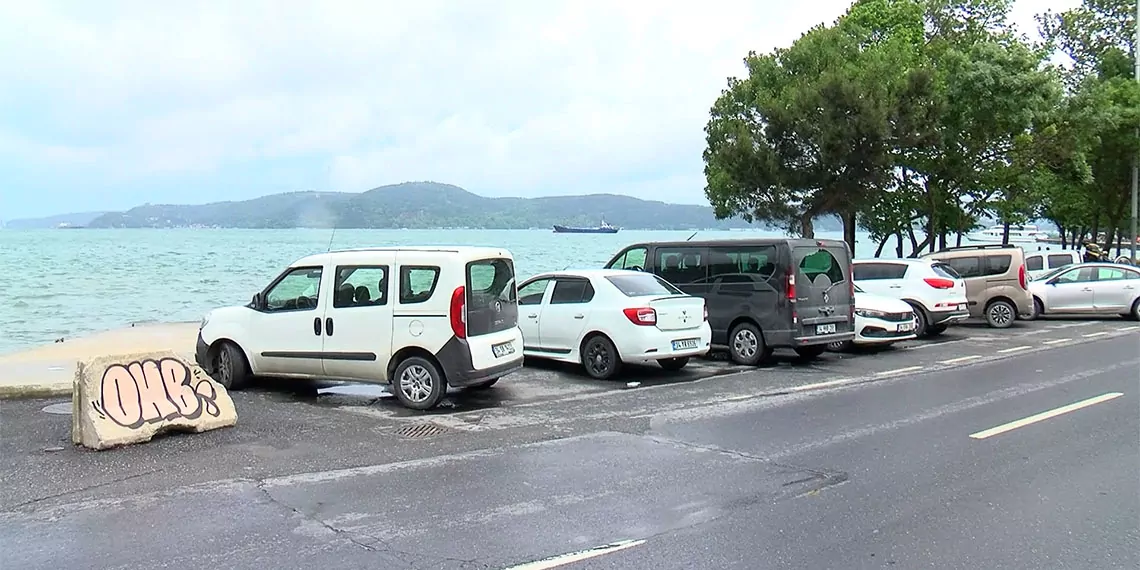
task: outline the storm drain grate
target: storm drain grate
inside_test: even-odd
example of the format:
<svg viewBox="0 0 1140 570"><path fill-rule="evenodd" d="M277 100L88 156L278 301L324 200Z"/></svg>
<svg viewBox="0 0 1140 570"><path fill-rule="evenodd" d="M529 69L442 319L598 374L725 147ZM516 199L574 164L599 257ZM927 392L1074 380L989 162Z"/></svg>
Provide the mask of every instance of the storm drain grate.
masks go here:
<svg viewBox="0 0 1140 570"><path fill-rule="evenodd" d="M415 439L426 438L442 434L447 433L448 429L431 422L406 426L396 430L396 434L404 438Z"/></svg>

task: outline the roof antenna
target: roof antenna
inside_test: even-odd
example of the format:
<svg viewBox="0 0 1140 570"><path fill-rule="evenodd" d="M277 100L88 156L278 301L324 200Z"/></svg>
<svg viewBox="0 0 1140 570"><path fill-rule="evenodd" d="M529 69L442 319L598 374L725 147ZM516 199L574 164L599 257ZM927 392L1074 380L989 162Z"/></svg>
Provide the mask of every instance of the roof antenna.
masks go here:
<svg viewBox="0 0 1140 570"><path fill-rule="evenodd" d="M330 235L330 239L327 248L326 253L331 252L331 247L333 243L334 238L335 238L336 227L335 222Z"/></svg>
<svg viewBox="0 0 1140 570"><path fill-rule="evenodd" d="M699 231L697 232L695 232L691 235L684 241L691 241L693 237L695 237Z"/></svg>

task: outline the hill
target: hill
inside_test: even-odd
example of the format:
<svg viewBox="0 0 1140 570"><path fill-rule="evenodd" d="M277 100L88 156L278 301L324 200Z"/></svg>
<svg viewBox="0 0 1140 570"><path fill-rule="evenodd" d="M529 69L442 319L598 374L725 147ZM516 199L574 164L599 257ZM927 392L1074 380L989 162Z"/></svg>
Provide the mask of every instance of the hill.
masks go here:
<svg viewBox="0 0 1140 570"><path fill-rule="evenodd" d="M4 222L2 226L8 229L41 229L56 228L63 224L74 226L85 226L94 220L105 214L107 212L85 212L81 213L75 213L63 214L40 218L15 219Z"/></svg>
<svg viewBox="0 0 1140 570"><path fill-rule="evenodd" d="M431 182L407 182L377 188L361 193L299 192L271 195L250 200L193 205L144 205L122 212L103 214L86 225L95 228L159 228L182 227L265 228L453 228L504 229L550 228L553 224L576 225L596 225L603 216L612 225L630 229L703 229L752 227L740 219L717 221L709 207L642 200L627 196L608 194L530 198L490 198L477 195L456 186ZM831 220L822 220L826 229L837 225Z"/></svg>

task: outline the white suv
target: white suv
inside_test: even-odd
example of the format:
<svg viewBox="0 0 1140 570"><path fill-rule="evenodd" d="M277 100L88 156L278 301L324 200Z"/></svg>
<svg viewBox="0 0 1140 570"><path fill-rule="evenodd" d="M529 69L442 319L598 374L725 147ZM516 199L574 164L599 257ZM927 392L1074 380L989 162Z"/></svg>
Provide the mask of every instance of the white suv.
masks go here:
<svg viewBox="0 0 1140 570"><path fill-rule="evenodd" d="M214 309L203 319L197 342L196 360L204 370L227 388L240 389L251 375L305 377L393 384L392 390L403 405L418 410L432 409L442 400L449 386L484 388L523 366L522 336L518 323L517 292L512 254L504 249L479 247L404 247L349 250L313 255L294 262L246 305Z"/></svg>
<svg viewBox="0 0 1140 570"><path fill-rule="evenodd" d="M965 282L952 267L940 261L927 259L866 259L853 261L854 280L861 289L869 293L903 300L914 308L916 324L915 334L919 337L941 334L949 325L969 318L969 313Z"/></svg>

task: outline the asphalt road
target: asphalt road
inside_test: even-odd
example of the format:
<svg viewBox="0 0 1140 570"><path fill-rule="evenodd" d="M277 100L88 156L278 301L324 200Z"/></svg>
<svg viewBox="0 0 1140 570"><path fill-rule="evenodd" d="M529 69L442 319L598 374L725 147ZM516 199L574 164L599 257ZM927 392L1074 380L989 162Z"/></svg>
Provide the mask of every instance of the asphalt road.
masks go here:
<svg viewBox="0 0 1140 570"><path fill-rule="evenodd" d="M397 412L379 395L254 392L238 394L239 427L205 434L164 438L149 444L99 453L56 448L68 418L39 412L49 401L2 403L0 565L15 568L312 568L507 568L566 553L573 556L526 568L608 568L1140 568L1140 334L1109 326L1047 321L993 334L986 330L871 355L830 355L816 364L786 360L768 369L709 373L635 390L584 383L580 390L538 385L503 391L498 403L456 394L454 407L425 418ZM394 429L434 426L439 432L424 439L393 437ZM1023 425L1012 422L1084 401L1086 406ZM1008 431L985 437L989 429L1004 425ZM621 541L609 550L588 550Z"/></svg>

